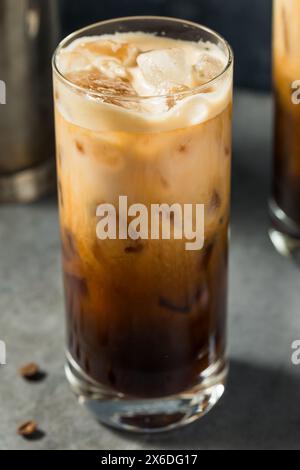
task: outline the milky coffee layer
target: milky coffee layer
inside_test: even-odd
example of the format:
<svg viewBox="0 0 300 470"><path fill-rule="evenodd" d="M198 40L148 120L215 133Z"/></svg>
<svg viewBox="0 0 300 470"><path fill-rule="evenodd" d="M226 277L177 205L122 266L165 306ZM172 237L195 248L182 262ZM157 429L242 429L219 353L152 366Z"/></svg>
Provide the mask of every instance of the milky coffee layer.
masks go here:
<svg viewBox="0 0 300 470"><path fill-rule="evenodd" d="M113 35L78 38L66 48L62 49L57 58L57 68L68 81L58 78L55 82L55 90L56 104L63 117L74 124L95 131L155 132L172 130L198 124L213 118L223 111L231 101L232 69L227 70L218 80L211 81L224 72L228 60L221 48L211 43L182 41L143 33L120 33ZM78 86L73 88L69 81Z"/></svg>

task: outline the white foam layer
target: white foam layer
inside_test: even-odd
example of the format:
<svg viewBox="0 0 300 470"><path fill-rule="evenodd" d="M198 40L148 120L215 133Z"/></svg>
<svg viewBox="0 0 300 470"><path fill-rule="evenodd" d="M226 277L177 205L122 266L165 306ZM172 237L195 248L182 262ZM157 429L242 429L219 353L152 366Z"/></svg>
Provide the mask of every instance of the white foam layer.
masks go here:
<svg viewBox="0 0 300 470"><path fill-rule="evenodd" d="M85 92L79 92L58 77L55 81L56 97L56 106L65 119L84 128L99 132L111 131L152 132L176 129L198 124L214 117L223 111L232 100L232 70L230 69L219 79L213 84L196 92L195 87L213 78L211 74L213 69L216 73L224 70L228 59L220 48L210 43L197 43L175 40L143 33L119 33L112 36L81 38L62 50L57 60L57 66L63 75L74 72L87 72L95 68L103 73L103 65L110 70L104 73L112 80L114 75L123 78L125 74L132 88L134 97L120 97L120 100L106 100L106 102L94 93ZM106 40L121 44L125 43L138 48L139 52L167 50L165 61L168 59L168 49L176 49L176 61L180 63L180 67L187 66L190 73L178 73L179 81L167 81L166 71L159 82L165 81L160 88L150 80L145 70L138 67L135 60L127 66L114 57L107 57L98 53L95 49L85 51L85 45L100 42ZM185 95L179 96L158 96L154 98L148 98L154 95L162 95L174 90L180 92L184 90ZM215 60L218 68L207 67L207 55ZM183 49L185 56L184 63L178 59L178 49ZM129 54L136 54L133 47ZM206 70L208 74L205 80Z"/></svg>

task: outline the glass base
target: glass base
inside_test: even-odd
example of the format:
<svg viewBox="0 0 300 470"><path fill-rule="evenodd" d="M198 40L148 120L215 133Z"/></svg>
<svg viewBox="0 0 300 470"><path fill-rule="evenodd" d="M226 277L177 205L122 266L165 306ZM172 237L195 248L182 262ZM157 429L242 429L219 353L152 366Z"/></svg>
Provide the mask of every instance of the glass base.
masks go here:
<svg viewBox="0 0 300 470"><path fill-rule="evenodd" d="M16 202L27 203L35 201L48 194L55 189L56 183L55 160L54 158L45 162L44 162L37 166L15 173L11 175L3 176L0 175L0 203L5 203Z"/></svg>
<svg viewBox="0 0 300 470"><path fill-rule="evenodd" d="M270 206L271 226L269 230L269 234L271 241L276 249L281 255L290 257L294 259L300 265L300 228L285 214L283 210L281 210L274 200L270 200Z"/></svg>
<svg viewBox="0 0 300 470"><path fill-rule="evenodd" d="M228 365L225 357L212 365L200 376L201 384L174 396L152 399L142 399L122 394L103 386L87 376L70 355L68 352L65 368L66 376L80 404L85 405L95 418L102 423L108 426L128 431L153 433L171 430L188 424L204 416L218 401L224 393L226 380L228 372Z"/></svg>

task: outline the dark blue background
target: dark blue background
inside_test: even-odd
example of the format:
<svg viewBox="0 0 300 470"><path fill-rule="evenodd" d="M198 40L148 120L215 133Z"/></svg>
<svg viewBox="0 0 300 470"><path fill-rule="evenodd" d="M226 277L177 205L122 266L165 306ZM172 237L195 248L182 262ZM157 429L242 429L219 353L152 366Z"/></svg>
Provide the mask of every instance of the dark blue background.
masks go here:
<svg viewBox="0 0 300 470"><path fill-rule="evenodd" d="M236 84L240 86L262 89L270 88L271 65L271 12L272 0L108 0L60 0L62 10L63 34L68 33L82 26L105 19L130 15L161 15L178 17L197 21L215 29L227 39L233 47L236 58Z"/></svg>

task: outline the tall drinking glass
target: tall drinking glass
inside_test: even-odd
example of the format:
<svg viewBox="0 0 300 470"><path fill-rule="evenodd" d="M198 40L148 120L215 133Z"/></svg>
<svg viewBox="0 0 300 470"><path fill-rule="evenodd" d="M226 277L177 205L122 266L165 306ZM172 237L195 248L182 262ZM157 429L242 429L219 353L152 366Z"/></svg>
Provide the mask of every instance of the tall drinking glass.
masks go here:
<svg viewBox="0 0 300 470"><path fill-rule="evenodd" d="M295 255L299 254L300 246L300 109L300 80L300 0L274 0L273 60L273 69L275 105L275 130L274 153L273 183L271 205L272 227L270 231L271 238L275 246L281 253Z"/></svg>
<svg viewBox="0 0 300 470"><path fill-rule="evenodd" d="M74 392L99 420L113 426L138 431L154 431L168 429L191 422L211 409L223 393L227 374L226 331L228 233L230 194L232 89L232 52L226 41L209 29L187 21L155 17L134 17L103 22L76 32L61 43L53 57L58 181L67 321L67 352L66 375ZM197 85L185 85L189 74L195 74ZM191 64L197 55L197 48L201 49L201 60Z"/></svg>

